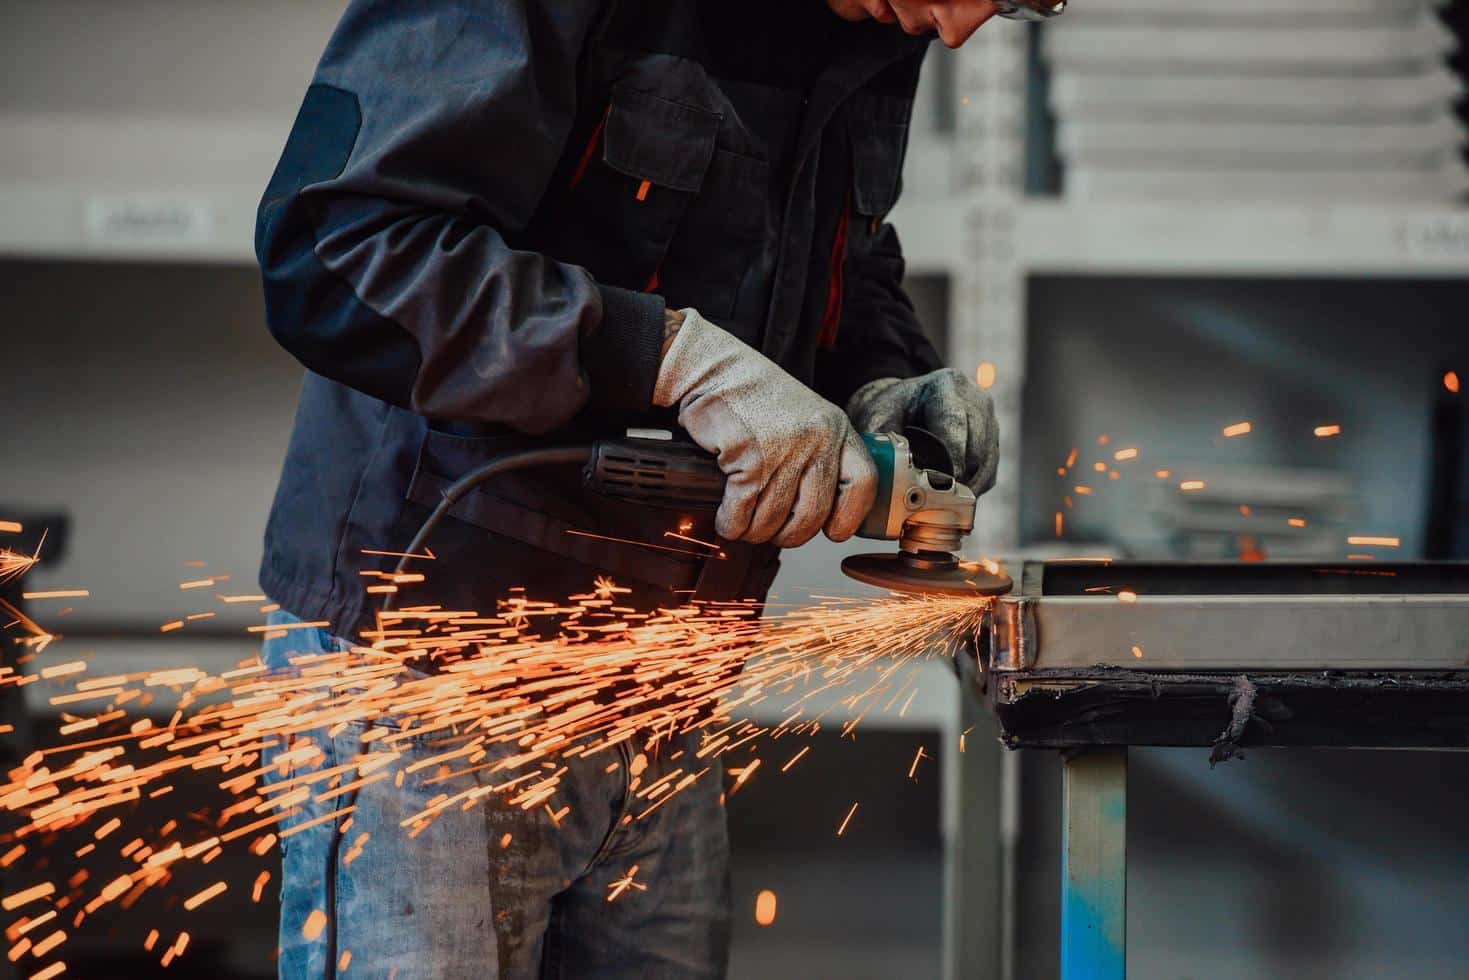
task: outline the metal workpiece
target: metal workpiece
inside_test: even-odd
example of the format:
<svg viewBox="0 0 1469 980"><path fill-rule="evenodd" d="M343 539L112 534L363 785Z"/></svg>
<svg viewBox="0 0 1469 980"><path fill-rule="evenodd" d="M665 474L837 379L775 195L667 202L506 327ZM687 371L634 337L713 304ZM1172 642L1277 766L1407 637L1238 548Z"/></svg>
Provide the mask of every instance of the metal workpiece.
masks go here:
<svg viewBox="0 0 1469 980"><path fill-rule="evenodd" d="M997 599L991 608L988 635L988 664L991 670L997 673L1020 671L1034 666L1035 626L1034 608L1037 602L1034 598L1008 596Z"/></svg>
<svg viewBox="0 0 1469 980"><path fill-rule="evenodd" d="M1107 665L1158 670L1212 671L1277 670L1393 670L1409 666L1416 670L1469 670L1469 595L1336 595L1328 596L1140 596L1124 601L1115 596L1000 599L996 616L996 670L1075 669Z"/></svg>
<svg viewBox="0 0 1469 980"><path fill-rule="evenodd" d="M1002 742L1010 747L1064 749L1060 975L1063 980L1121 980L1126 974L1126 882L1127 752L1131 746L1208 746L1210 765L1238 756L1242 747L1269 746L1469 749L1469 564L1221 563L1025 562L1016 593L995 600L981 632L980 663L985 699L996 715Z"/></svg>
<svg viewBox="0 0 1469 980"><path fill-rule="evenodd" d="M1372 567L1324 564L1097 563L1029 563L1020 571L1020 592L995 600L981 652L986 698L1000 723L1002 741L1013 747L1072 747L1106 745L1211 746L1214 760L1230 759L1240 745L1469 748L1469 565L1413 563Z"/></svg>

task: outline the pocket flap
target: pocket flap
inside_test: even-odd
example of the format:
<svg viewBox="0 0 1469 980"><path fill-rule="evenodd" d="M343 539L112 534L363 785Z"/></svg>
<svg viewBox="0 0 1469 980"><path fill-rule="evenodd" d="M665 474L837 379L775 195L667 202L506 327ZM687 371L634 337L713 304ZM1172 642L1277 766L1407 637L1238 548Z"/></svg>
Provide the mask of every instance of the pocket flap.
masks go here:
<svg viewBox="0 0 1469 980"><path fill-rule="evenodd" d="M660 98L649 93L618 87L613 92L604 137L604 161L610 167L629 176L683 192L697 192L702 184L714 150L721 119L716 113Z"/></svg>
<svg viewBox="0 0 1469 980"><path fill-rule="evenodd" d="M850 128L853 149L854 193L854 207L863 215L879 217L887 214L896 202L908 129L907 124L902 124L865 120L852 123Z"/></svg>

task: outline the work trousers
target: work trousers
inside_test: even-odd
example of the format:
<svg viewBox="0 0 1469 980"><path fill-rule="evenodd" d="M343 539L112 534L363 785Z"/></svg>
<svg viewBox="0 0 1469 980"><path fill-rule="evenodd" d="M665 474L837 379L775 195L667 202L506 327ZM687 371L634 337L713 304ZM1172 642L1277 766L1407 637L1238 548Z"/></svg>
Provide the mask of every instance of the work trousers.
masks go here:
<svg viewBox="0 0 1469 980"><path fill-rule="evenodd" d="M512 777L483 768L447 783L431 782L429 769L407 774L414 761L444 752L431 735L395 741L392 749L403 753L386 777L324 801L316 791L283 823L279 975L287 980L345 975L406 980L456 978L696 978L724 976L729 942L728 844L718 757L704 776L660 804L632 793L681 767L686 770L698 746L697 733L663 741L655 753L629 740L592 754L554 762L567 768L551 801L526 809L490 792L467 809L451 805L415 837L403 823L439 797ZM267 774L270 781L350 763L371 749L361 739L374 720L296 734L267 752L267 762L294 747L317 746L322 754L297 752ZM261 658L272 671L290 671L293 657L347 649L347 643L320 628L293 628L266 639ZM289 831L347 806L353 807L345 832L342 817ZM271 623L290 626L299 620L277 611Z"/></svg>

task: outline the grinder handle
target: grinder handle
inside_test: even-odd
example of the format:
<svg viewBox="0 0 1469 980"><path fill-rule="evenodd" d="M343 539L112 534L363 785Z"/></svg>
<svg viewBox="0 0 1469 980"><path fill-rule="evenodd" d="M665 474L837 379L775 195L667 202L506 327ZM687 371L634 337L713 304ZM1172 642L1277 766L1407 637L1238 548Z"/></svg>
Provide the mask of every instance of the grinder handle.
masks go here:
<svg viewBox="0 0 1469 980"><path fill-rule="evenodd" d="M586 488L608 497L663 509L715 511L723 498L725 478L713 456L693 442L674 438L630 437L600 440L594 444L583 473Z"/></svg>

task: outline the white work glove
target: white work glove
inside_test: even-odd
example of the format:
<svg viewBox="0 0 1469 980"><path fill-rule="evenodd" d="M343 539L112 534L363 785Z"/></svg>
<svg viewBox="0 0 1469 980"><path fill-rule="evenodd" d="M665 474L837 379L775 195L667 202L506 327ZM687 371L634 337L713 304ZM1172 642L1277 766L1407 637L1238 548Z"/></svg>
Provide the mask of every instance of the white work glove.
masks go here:
<svg viewBox="0 0 1469 980"><path fill-rule="evenodd" d="M701 447L715 454L727 484L716 518L716 531L727 540L795 547L806 542L823 528L833 541L844 541L855 532L875 501L877 476L874 463L843 411L813 392L756 350L705 320L693 308L681 311L684 319L663 356L654 392L656 406L678 406L678 422Z"/></svg>
<svg viewBox="0 0 1469 980"><path fill-rule="evenodd" d="M862 432L901 432L904 427L915 426L929 431L944 444L956 469L955 476L980 496L995 485L999 453L999 432L991 397L963 372L948 367L913 379L884 378L867 383L852 395L846 408L853 425Z"/></svg>

